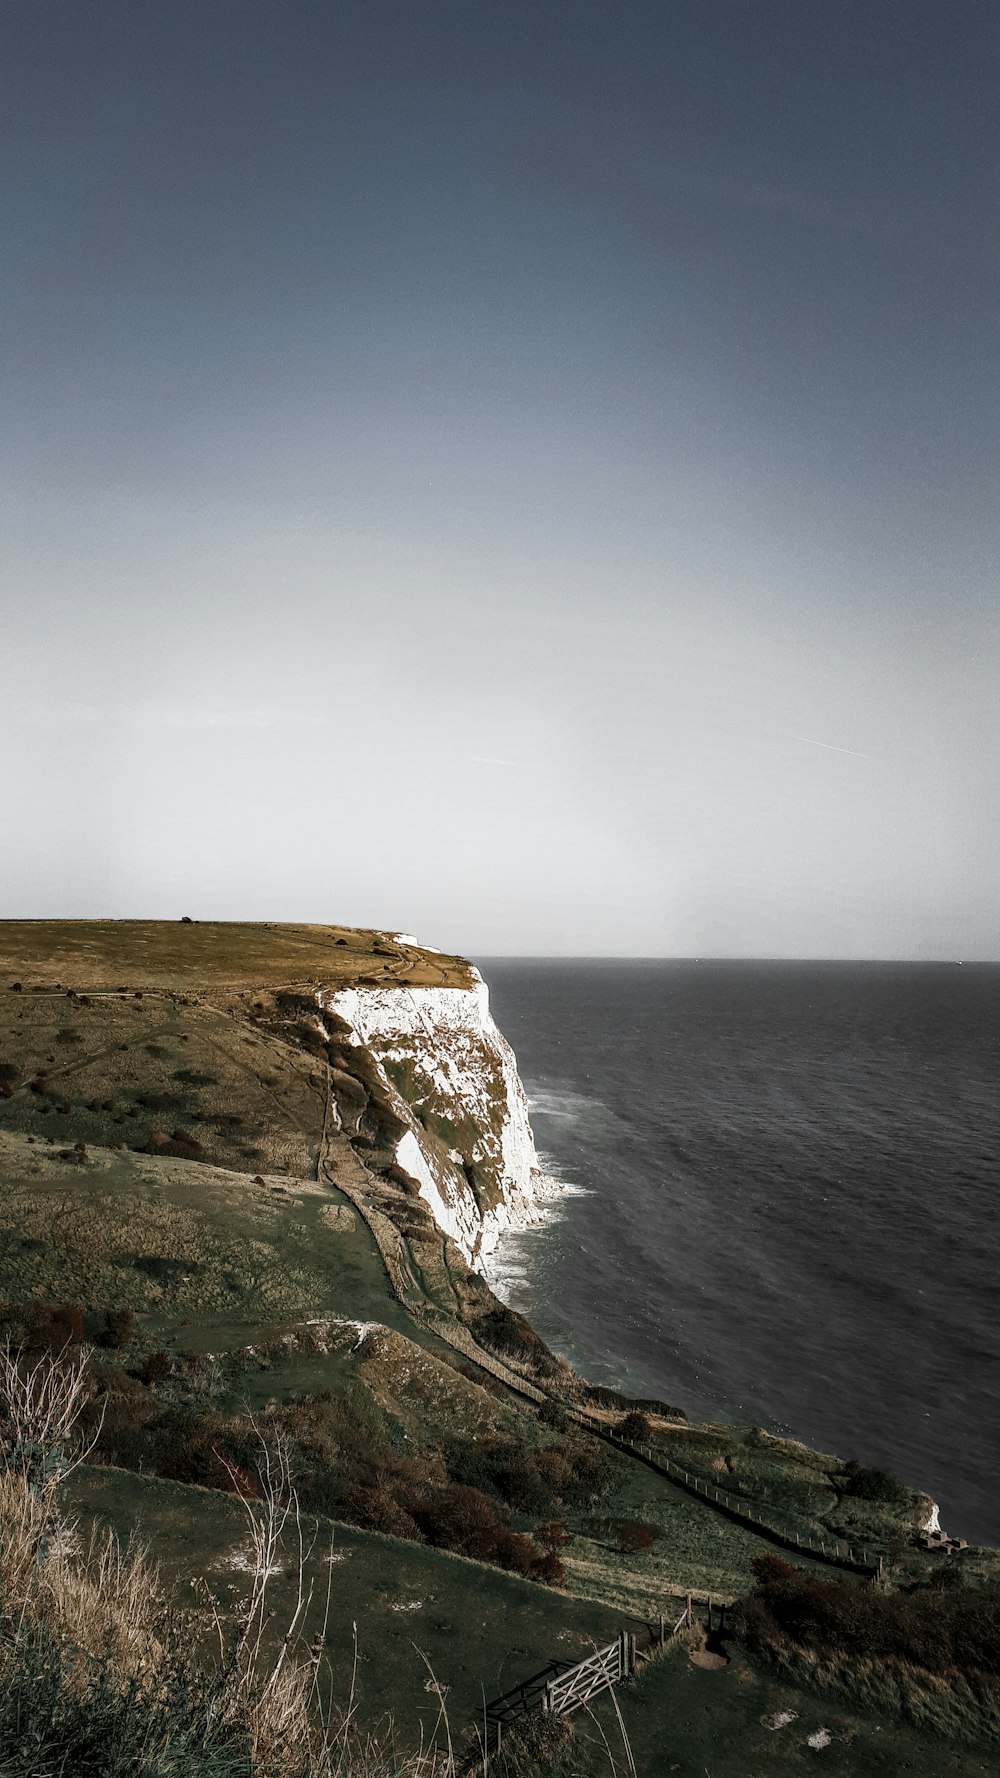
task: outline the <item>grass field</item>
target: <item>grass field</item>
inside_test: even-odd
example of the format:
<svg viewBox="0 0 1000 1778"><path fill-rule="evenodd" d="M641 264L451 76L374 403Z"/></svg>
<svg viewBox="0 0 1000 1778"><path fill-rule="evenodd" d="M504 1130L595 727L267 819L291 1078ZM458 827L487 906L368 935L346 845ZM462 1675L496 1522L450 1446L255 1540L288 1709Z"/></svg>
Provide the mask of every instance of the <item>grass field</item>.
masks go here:
<svg viewBox="0 0 1000 1778"><path fill-rule="evenodd" d="M403 979L411 986L468 986L471 978L466 961L400 942L393 934L347 927L269 923L179 921L0 921L0 985L21 980L24 989L62 987L78 991L158 988L170 992L199 988L313 984L331 987L354 985L363 977L386 984Z"/></svg>
<svg viewBox="0 0 1000 1778"><path fill-rule="evenodd" d="M729 1665L718 1672L695 1667L682 1647L646 1669L620 1696L621 1716L636 1754L637 1778L767 1778L822 1772L834 1778L995 1778L996 1765L991 1756L952 1749L944 1742L903 1725L890 1712L875 1717L836 1699L822 1698L780 1682L745 1659L736 1645ZM809 1746L810 1736L824 1736L820 1746ZM791 1718L781 1726L773 1726L780 1717Z"/></svg>
<svg viewBox="0 0 1000 1778"><path fill-rule="evenodd" d="M307 1635L320 1623L329 1575L333 1578L326 1644L336 1696L346 1702L354 1680L358 1708L367 1720L391 1718L402 1746L439 1733L439 1685L455 1742L463 1744L486 1702L556 1659L574 1660L612 1639L628 1621L621 1612L566 1596L443 1552L320 1521L308 1572L316 1590ZM729 1666L715 1671L694 1665L687 1642L643 1669L634 1680L575 1719L572 1771L581 1778L609 1772L604 1740L626 1771L617 1711L628 1735L637 1777L760 1778L822 1770L835 1778L886 1778L907 1773L916 1778L989 1778L997 1769L987 1756L953 1749L886 1716L881 1720L779 1681L745 1659L735 1646ZM204 1580L223 1611L243 1586L248 1543L240 1506L223 1495L105 1470L82 1470L72 1483L73 1506L85 1518L112 1525L124 1539L137 1531L153 1545L165 1584L178 1598L197 1599L196 1581ZM292 1565L275 1579L272 1601L280 1627L291 1609L296 1572ZM810 1747L809 1736L825 1731L831 1739L820 1748Z"/></svg>
<svg viewBox="0 0 1000 1778"><path fill-rule="evenodd" d="M246 1343L270 1323L323 1315L382 1322L413 1334L414 1324L394 1298L372 1238L357 1212L334 1190L284 1176L260 1176L260 1184L240 1174L183 1160L92 1148L83 1164L60 1158L60 1150L16 1134L0 1133L0 1299L7 1302L79 1303L95 1314L126 1307L139 1312L141 1324L160 1344L175 1337L190 1345L202 1330L217 1348Z"/></svg>
<svg viewBox="0 0 1000 1778"><path fill-rule="evenodd" d="M621 1620L616 1613L442 1551L321 1521L307 1574L315 1589L314 1606L305 1626L307 1642L322 1618L328 1577L333 1575L327 1647L337 1697L347 1700L357 1646L357 1704L367 1720L391 1717L407 1743L435 1729L439 1699L428 1687L428 1664L443 1687L454 1733L466 1736L484 1703L557 1657L576 1660L616 1635ZM240 1589L249 1542L240 1505L225 1495L110 1470L80 1470L71 1485L74 1510L113 1526L124 1540L137 1531L152 1547L165 1584L175 1596L190 1601L196 1594L192 1583L204 1579L223 1608ZM272 1597L276 1626L285 1624L293 1606L297 1571L292 1565L275 1579Z"/></svg>

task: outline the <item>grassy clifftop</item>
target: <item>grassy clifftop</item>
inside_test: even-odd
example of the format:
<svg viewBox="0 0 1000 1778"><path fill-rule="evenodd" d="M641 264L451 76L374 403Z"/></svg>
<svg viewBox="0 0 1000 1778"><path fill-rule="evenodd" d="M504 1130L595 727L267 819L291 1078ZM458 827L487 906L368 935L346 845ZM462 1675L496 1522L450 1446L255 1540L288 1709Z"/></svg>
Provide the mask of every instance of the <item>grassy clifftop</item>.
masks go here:
<svg viewBox="0 0 1000 1778"><path fill-rule="evenodd" d="M121 987L178 990L290 985L295 984L340 988L360 985L471 986L471 971L465 960L412 945L387 932L346 927L297 924L190 921L11 920L0 922L0 980L22 980L24 988L69 987L79 990L110 991Z"/></svg>

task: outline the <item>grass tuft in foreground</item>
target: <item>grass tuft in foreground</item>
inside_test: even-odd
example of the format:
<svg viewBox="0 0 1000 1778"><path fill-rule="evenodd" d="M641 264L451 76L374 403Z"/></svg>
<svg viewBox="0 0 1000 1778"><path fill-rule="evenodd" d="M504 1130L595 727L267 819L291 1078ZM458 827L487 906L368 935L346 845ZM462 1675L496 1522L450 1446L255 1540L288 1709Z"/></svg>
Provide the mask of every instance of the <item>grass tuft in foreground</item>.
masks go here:
<svg viewBox="0 0 1000 1778"><path fill-rule="evenodd" d="M124 1548L110 1531L84 1542L60 1507L63 1482L82 1454L73 1444L86 1390L86 1363L48 1355L31 1364L9 1347L0 1353L0 1778L223 1778L446 1778L454 1766L448 1751L395 1756L390 1733L377 1740L354 1732L352 1702L331 1704L320 1635L304 1647L299 1631L309 1600L303 1583L284 1635L275 1635L268 1585L288 1544L303 1576L308 1553L296 1500L281 1449L262 1453L259 1500L245 1499L255 1561L247 1596L231 1624L215 1616L215 1649L206 1649L196 1616L172 1609L158 1588L156 1573L139 1547Z"/></svg>

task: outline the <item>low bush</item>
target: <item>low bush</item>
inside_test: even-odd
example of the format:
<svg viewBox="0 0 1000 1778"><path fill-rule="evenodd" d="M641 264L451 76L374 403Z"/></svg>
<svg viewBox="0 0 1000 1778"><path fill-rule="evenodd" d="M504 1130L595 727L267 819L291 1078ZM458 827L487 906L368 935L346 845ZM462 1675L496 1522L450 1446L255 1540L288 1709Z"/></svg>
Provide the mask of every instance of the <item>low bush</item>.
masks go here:
<svg viewBox="0 0 1000 1778"><path fill-rule="evenodd" d="M489 1761L489 1778L577 1778L581 1771L580 1754L575 1742L572 1718L546 1715L539 1712L530 1714L516 1721L504 1734L502 1748Z"/></svg>
<svg viewBox="0 0 1000 1778"><path fill-rule="evenodd" d="M156 1350L146 1355L137 1373L141 1381L146 1385L165 1380L173 1375L173 1361L170 1354L164 1350Z"/></svg>
<svg viewBox="0 0 1000 1778"><path fill-rule="evenodd" d="M499 1399L507 1398L507 1388L489 1372L468 1361L462 1361L456 1365L460 1373L468 1380L480 1386ZM447 1354L441 1354L447 1360Z"/></svg>
<svg viewBox="0 0 1000 1778"><path fill-rule="evenodd" d="M560 1431L565 1431L569 1424L568 1417L563 1406L551 1397L547 1397L537 1409L537 1417L540 1423L544 1425Z"/></svg>
<svg viewBox="0 0 1000 1778"><path fill-rule="evenodd" d="M99 1344L107 1349L119 1350L128 1346L136 1335L136 1316L133 1310L125 1308L114 1311L108 1311L103 1329L98 1337Z"/></svg>
<svg viewBox="0 0 1000 1778"><path fill-rule="evenodd" d="M881 1504L900 1506L908 1504L912 1498L912 1491L905 1487L892 1472L884 1468L864 1466L854 1460L845 1463L841 1484L842 1492L847 1496Z"/></svg>
<svg viewBox="0 0 1000 1778"><path fill-rule="evenodd" d="M902 1662L939 1677L978 1675L993 1682L1000 1678L1000 1583L952 1591L932 1586L886 1592L847 1578L822 1579L769 1556L755 1560L756 1589L734 1610L734 1627L748 1642L762 1652L779 1654L790 1645L820 1655L843 1655L854 1661Z"/></svg>
<svg viewBox="0 0 1000 1778"><path fill-rule="evenodd" d="M545 1547L557 1552L566 1546L568 1539L564 1524L554 1521L538 1527L534 1531L534 1538Z"/></svg>
<svg viewBox="0 0 1000 1778"><path fill-rule="evenodd" d="M47 1352L58 1352L80 1344L85 1335L85 1313L80 1305L36 1306L28 1311L25 1344L27 1351L34 1353Z"/></svg>
<svg viewBox="0 0 1000 1778"><path fill-rule="evenodd" d="M655 1398L633 1398L609 1386L588 1384L584 1388L583 1399L589 1405L595 1407L616 1408L625 1412L637 1410L667 1419L686 1420L683 1410Z"/></svg>
<svg viewBox="0 0 1000 1778"><path fill-rule="evenodd" d="M503 1304L498 1304L474 1317L469 1325L476 1339L484 1346L503 1356L511 1357L535 1370L539 1375L552 1376L558 1374L558 1363L525 1317Z"/></svg>
<svg viewBox="0 0 1000 1778"><path fill-rule="evenodd" d="M618 1528L618 1547L624 1553L632 1554L647 1552L653 1548L656 1538L656 1531L650 1524L640 1521L627 1521L620 1521Z"/></svg>
<svg viewBox="0 0 1000 1778"><path fill-rule="evenodd" d="M534 1559L532 1567L532 1577L544 1584L552 1586L563 1586L565 1579L565 1570L563 1562L557 1551L549 1549Z"/></svg>
<svg viewBox="0 0 1000 1778"><path fill-rule="evenodd" d="M652 1434L651 1424L647 1416L639 1410L634 1409L622 1417L615 1428L616 1435L633 1443L648 1443Z"/></svg>
<svg viewBox="0 0 1000 1778"><path fill-rule="evenodd" d="M510 1440L489 1435L475 1440L457 1441L446 1448L445 1457L450 1475L467 1484L482 1489L519 1512L537 1514L565 1504L586 1504L605 1492L610 1482L613 1461L604 1447L582 1436L569 1436L560 1443L533 1449Z"/></svg>
<svg viewBox="0 0 1000 1778"><path fill-rule="evenodd" d="M411 1541L420 1541L421 1533L416 1520L392 1495L382 1488L368 1488L352 1485L343 1491L338 1500L339 1516L358 1526Z"/></svg>

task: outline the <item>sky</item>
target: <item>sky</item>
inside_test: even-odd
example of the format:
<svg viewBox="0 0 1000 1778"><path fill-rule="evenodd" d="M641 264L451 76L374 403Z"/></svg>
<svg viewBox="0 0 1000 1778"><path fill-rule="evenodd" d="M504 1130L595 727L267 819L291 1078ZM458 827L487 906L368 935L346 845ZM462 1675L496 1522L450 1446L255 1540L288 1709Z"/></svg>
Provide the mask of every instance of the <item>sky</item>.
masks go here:
<svg viewBox="0 0 1000 1778"><path fill-rule="evenodd" d="M0 915L311 919L401 929L445 950L476 954L1000 958L1000 656L997 301L998 21L984 0L385 0L11 0L3 16L0 514Z"/></svg>

